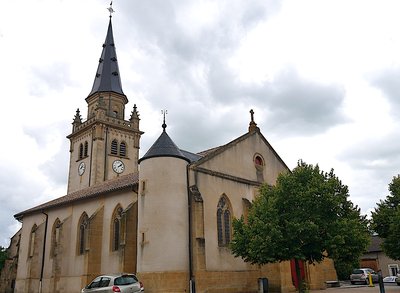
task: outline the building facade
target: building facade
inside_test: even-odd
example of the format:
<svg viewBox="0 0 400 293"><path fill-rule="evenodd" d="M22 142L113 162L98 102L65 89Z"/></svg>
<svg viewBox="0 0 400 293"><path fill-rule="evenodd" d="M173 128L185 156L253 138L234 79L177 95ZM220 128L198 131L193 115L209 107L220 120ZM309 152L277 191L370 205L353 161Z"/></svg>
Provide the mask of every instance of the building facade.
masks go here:
<svg viewBox="0 0 400 293"><path fill-rule="evenodd" d="M143 133L139 128L139 114L135 104L129 119L125 118L125 109L128 99L122 89L110 17L107 33L92 89L87 98L87 117L82 119L79 108L75 115L70 136L70 156L67 195L14 215L22 224L18 257L18 267L14 292L78 292L99 274L126 272L135 272L144 284L146 292L258 292L258 278L268 278L270 292L289 292L295 290L293 275L290 261L262 266L251 265L232 255L228 246L232 236L232 220L242 216L246 217L252 201L257 195L258 187L264 183L273 185L280 173L289 171L287 166L263 135L255 122L252 110L248 131L227 144L196 154L179 148L167 134L165 120L160 135L143 157L139 158L140 137ZM303 273L310 288L325 288L325 280L336 280L336 273L330 259L314 266L303 265Z"/></svg>
<svg viewBox="0 0 400 293"><path fill-rule="evenodd" d="M9 246L6 250L7 256L3 267L0 273L0 292L5 293L10 293L14 292L17 272L18 265L19 251L20 240L21 234L21 229L17 232L11 237Z"/></svg>
<svg viewBox="0 0 400 293"><path fill-rule="evenodd" d="M371 242L368 248L366 253L361 256L360 261L360 267L369 267L375 270L376 272L381 271L383 277L396 276L400 271L400 262L398 259L397 261L392 259L386 255L381 246L384 240L377 235L373 235L371 238Z"/></svg>

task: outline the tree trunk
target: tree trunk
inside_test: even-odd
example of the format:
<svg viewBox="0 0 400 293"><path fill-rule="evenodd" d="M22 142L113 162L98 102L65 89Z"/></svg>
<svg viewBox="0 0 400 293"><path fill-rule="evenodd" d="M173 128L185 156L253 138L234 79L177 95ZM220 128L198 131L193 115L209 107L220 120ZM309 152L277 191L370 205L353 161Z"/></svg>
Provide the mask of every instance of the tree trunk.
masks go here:
<svg viewBox="0 0 400 293"><path fill-rule="evenodd" d="M295 259L295 266L296 274L297 278L298 292L301 293L305 292L304 283L304 281L301 275L300 265L299 264L299 260L297 259Z"/></svg>

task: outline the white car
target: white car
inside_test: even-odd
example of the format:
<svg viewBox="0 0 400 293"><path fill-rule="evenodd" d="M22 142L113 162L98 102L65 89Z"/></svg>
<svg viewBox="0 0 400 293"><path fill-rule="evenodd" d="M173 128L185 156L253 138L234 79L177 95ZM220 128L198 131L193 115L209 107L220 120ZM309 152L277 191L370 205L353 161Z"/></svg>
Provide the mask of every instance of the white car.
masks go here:
<svg viewBox="0 0 400 293"><path fill-rule="evenodd" d="M396 282L396 278L398 277L394 276L388 276L384 278L383 277L383 282L386 283L394 283Z"/></svg>
<svg viewBox="0 0 400 293"><path fill-rule="evenodd" d="M368 285L369 283L369 275L371 275L372 282L374 283L378 283L378 279L379 277L377 273L370 268L360 268L358 269L354 269L350 277L351 284L361 283L364 284Z"/></svg>
<svg viewBox="0 0 400 293"><path fill-rule="evenodd" d="M137 278L134 274L119 274L117 275L102 275L97 277L90 283L86 287L81 290L81 293L89 293L93 292L100 293L111 293L115 292L128 293L135 293L144 292L144 288L143 285Z"/></svg>

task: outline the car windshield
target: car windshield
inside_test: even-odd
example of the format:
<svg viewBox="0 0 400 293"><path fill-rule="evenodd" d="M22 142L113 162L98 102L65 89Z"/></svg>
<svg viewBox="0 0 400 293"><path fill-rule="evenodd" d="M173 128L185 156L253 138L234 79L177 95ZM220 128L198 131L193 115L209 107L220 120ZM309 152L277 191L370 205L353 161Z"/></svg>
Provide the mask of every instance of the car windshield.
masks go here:
<svg viewBox="0 0 400 293"><path fill-rule="evenodd" d="M355 269L354 271L353 269L353 274L363 274L364 272L364 271L359 269Z"/></svg>
<svg viewBox="0 0 400 293"><path fill-rule="evenodd" d="M133 276L131 275L125 275L127 276L122 276L115 279L114 281L114 285L127 285L132 284L139 281Z"/></svg>

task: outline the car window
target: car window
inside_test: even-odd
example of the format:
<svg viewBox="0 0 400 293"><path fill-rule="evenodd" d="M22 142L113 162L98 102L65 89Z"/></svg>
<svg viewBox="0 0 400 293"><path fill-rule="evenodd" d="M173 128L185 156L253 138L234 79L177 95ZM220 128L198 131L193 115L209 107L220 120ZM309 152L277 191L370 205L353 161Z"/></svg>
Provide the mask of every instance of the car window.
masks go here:
<svg viewBox="0 0 400 293"><path fill-rule="evenodd" d="M98 277L94 279L94 280L86 287L90 289L93 288L98 288L100 284L101 277Z"/></svg>
<svg viewBox="0 0 400 293"><path fill-rule="evenodd" d="M356 270L353 270L353 274L363 274L364 273L363 270L358 269L354 269Z"/></svg>
<svg viewBox="0 0 400 293"><path fill-rule="evenodd" d="M107 277L103 277L100 282L99 287L107 287L109 284L111 279Z"/></svg>
<svg viewBox="0 0 400 293"><path fill-rule="evenodd" d="M132 284L138 282L138 281L135 276L131 275L127 275L119 277L114 280L114 285L127 285Z"/></svg>

